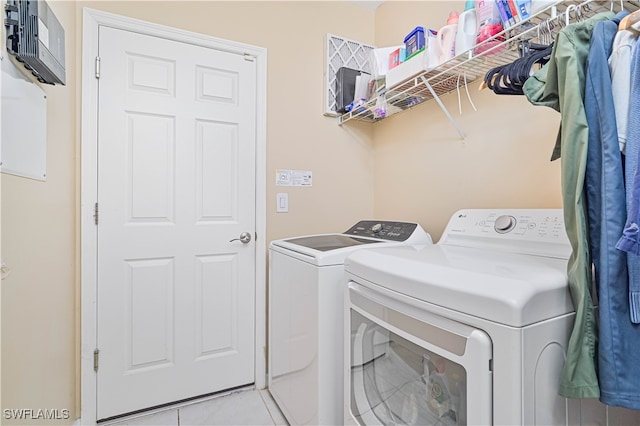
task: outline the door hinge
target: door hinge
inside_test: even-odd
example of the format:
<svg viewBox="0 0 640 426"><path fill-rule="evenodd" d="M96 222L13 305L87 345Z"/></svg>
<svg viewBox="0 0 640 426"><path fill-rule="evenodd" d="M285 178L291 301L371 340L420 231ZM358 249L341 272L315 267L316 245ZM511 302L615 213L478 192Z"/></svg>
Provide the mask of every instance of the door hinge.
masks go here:
<svg viewBox="0 0 640 426"><path fill-rule="evenodd" d="M95 225L98 225L99 219L99 209L97 201L94 206L94 219Z"/></svg>
<svg viewBox="0 0 640 426"><path fill-rule="evenodd" d="M254 241L257 241L258 237L257 239L257 232L255 232L254 235L255 239L254 237Z"/></svg>
<svg viewBox="0 0 640 426"><path fill-rule="evenodd" d="M96 79L99 79L100 77L100 58L98 55L95 59L95 75Z"/></svg>
<svg viewBox="0 0 640 426"><path fill-rule="evenodd" d="M94 361L94 371L97 372L99 367L99 349L96 348L93 353Z"/></svg>
<svg viewBox="0 0 640 426"><path fill-rule="evenodd" d="M254 62L255 58L253 55L246 53L244 55L244 59L247 61Z"/></svg>

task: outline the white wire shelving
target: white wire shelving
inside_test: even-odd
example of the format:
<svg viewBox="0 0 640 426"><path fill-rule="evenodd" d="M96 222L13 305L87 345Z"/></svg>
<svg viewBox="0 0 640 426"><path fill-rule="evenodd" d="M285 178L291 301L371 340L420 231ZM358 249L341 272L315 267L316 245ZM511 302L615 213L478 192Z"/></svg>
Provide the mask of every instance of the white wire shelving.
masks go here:
<svg viewBox="0 0 640 426"><path fill-rule="evenodd" d="M375 115L376 99L372 99L363 105L338 117L339 125L355 120L369 122L377 122L428 101L435 99L463 139L464 134L441 101L439 97L478 79L483 79L488 71L498 66L512 62L519 58L518 45L523 40L539 43L544 42L545 36L549 40L568 23L573 23L581 19L586 19L600 12L610 10L617 12L623 8L632 12L640 8L640 1L619 0L613 1L585 0L587 1L559 1L550 5L529 18L477 45L473 48L438 66L420 73L385 91L386 113L382 118ZM474 50L484 50L480 53L475 55Z"/></svg>

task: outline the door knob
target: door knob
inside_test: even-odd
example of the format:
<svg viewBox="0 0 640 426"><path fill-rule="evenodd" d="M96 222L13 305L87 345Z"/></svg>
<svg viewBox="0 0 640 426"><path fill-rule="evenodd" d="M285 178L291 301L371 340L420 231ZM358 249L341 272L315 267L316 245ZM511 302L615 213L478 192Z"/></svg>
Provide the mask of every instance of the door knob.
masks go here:
<svg viewBox="0 0 640 426"><path fill-rule="evenodd" d="M238 241L238 240L242 242L244 244L246 244L250 242L252 238L250 233L248 232L242 232L239 237L231 240L228 242Z"/></svg>

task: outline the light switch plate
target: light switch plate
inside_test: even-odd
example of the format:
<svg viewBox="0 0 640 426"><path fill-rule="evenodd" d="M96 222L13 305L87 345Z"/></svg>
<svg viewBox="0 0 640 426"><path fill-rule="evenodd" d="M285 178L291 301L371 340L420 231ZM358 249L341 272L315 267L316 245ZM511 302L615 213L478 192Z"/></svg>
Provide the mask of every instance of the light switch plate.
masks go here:
<svg viewBox="0 0 640 426"><path fill-rule="evenodd" d="M276 212L279 213L287 213L288 211L288 193L277 193Z"/></svg>

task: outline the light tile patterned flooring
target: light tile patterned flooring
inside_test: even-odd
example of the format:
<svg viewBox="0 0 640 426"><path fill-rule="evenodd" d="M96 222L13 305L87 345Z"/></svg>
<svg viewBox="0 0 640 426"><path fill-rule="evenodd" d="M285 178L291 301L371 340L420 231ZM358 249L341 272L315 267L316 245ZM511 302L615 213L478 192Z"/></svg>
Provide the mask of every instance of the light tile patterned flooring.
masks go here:
<svg viewBox="0 0 640 426"><path fill-rule="evenodd" d="M227 395L214 397L208 399L195 401L179 406L155 410L151 412L139 414L106 422L101 422L98 426L122 426L126 425L147 426L161 426L232 425L272 426L289 425L267 390L243 390L231 393Z"/></svg>

